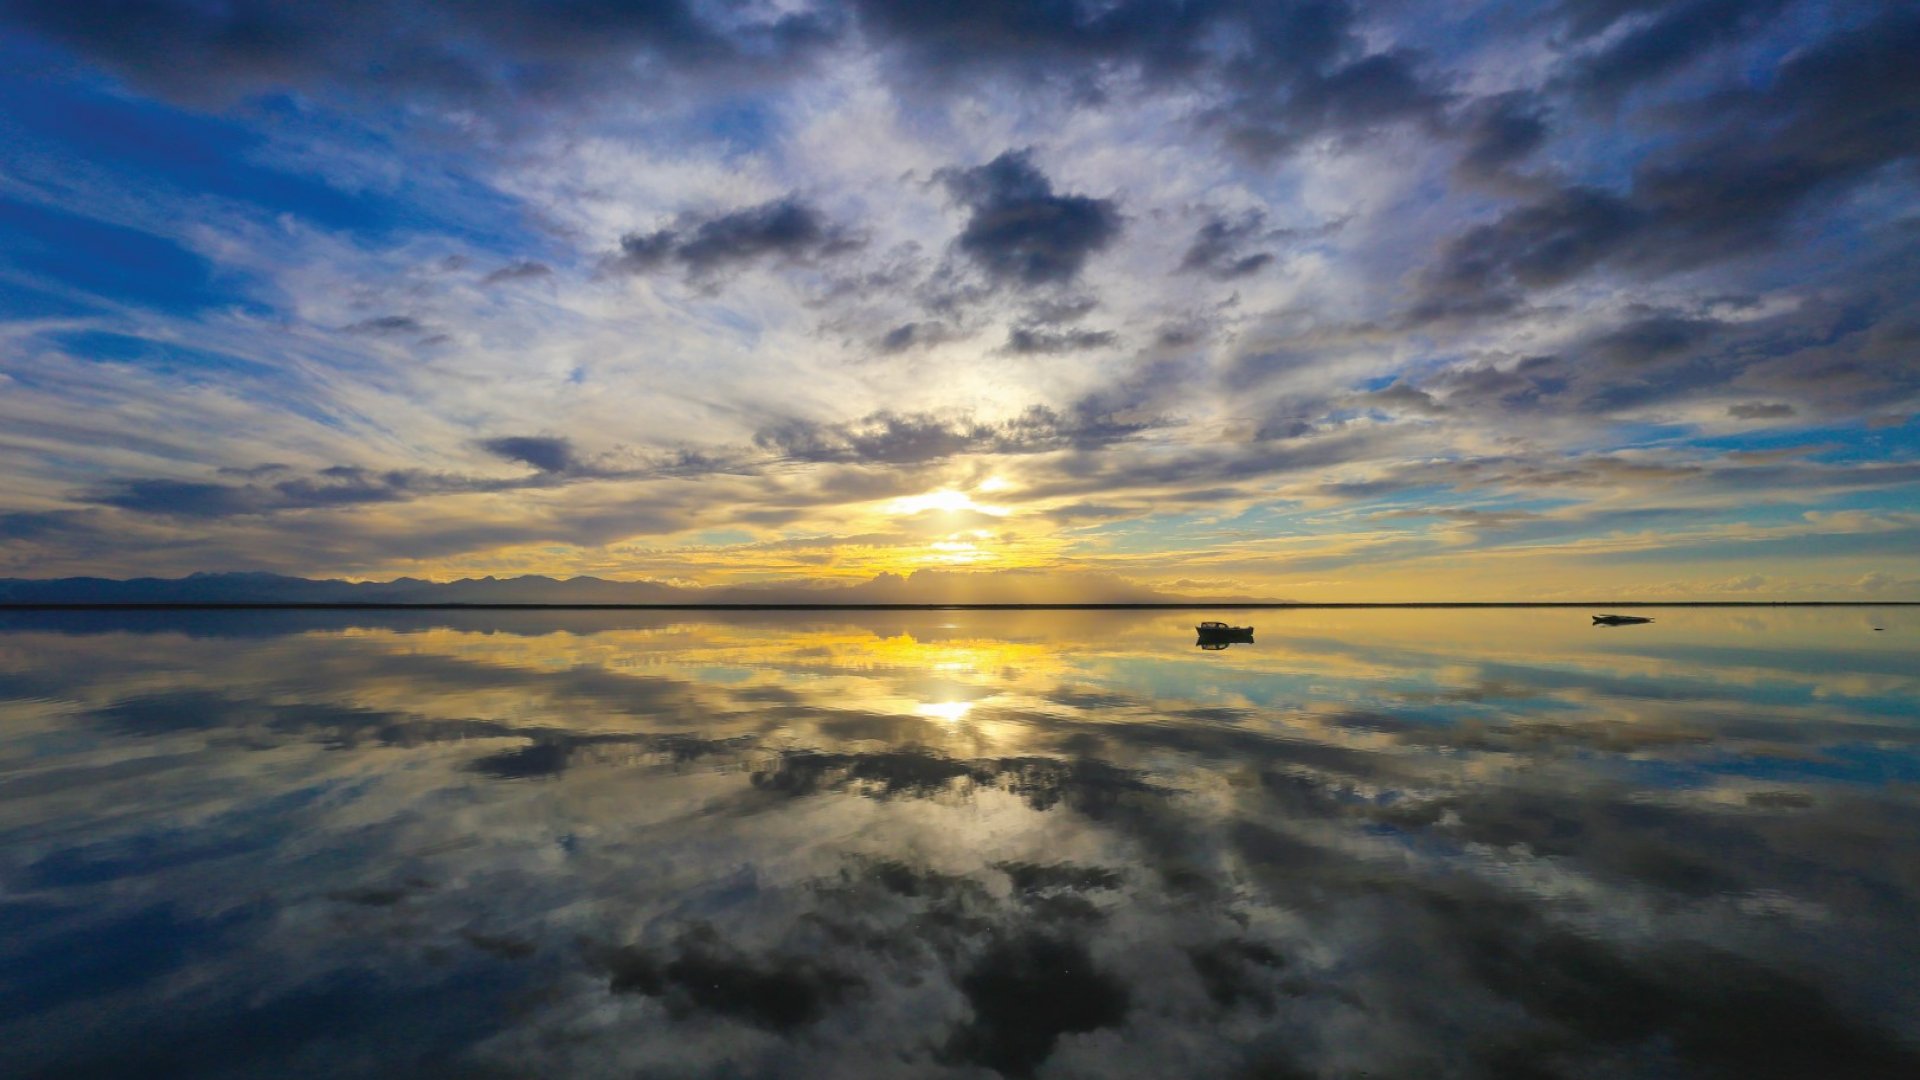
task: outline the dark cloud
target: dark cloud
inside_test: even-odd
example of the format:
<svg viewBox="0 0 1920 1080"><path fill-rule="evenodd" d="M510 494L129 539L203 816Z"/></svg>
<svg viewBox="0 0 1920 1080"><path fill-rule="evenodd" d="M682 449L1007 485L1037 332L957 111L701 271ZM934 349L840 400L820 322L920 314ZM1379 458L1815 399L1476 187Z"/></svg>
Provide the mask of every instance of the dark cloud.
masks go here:
<svg viewBox="0 0 1920 1080"><path fill-rule="evenodd" d="M482 449L506 460L521 462L547 473L567 473L579 470L582 465L570 440L561 437L539 436L511 436L488 439L480 443Z"/></svg>
<svg viewBox="0 0 1920 1080"><path fill-rule="evenodd" d="M1181 272L1202 273L1219 280L1232 280L1253 274L1272 264L1276 258L1270 252L1245 250L1249 245L1266 238L1265 212L1254 210L1233 218L1216 216L1204 223L1196 233L1178 268Z"/></svg>
<svg viewBox="0 0 1920 1080"><path fill-rule="evenodd" d="M837 36L832 14L751 15L733 10L725 19L689 0L560 0L483 0L451 7L419 0L344 0L319 6L251 0L209 5L185 0L136 0L104 6L64 4L55 0L6 0L3 14L17 26L65 45L161 93L195 102L218 101L290 87L372 100L398 92L502 110L525 103L545 104L642 84L667 72L749 76L755 66L793 64Z"/></svg>
<svg viewBox="0 0 1920 1080"><path fill-rule="evenodd" d="M234 466L222 467L216 470L219 475L254 479L290 471L290 466L283 463L269 462L251 466Z"/></svg>
<svg viewBox="0 0 1920 1080"><path fill-rule="evenodd" d="M46 511L20 511L0 512L0 539L12 541L40 541L75 540L95 537L97 532L86 511L64 510Z"/></svg>
<svg viewBox="0 0 1920 1080"><path fill-rule="evenodd" d="M1320 362L1321 353L1310 342L1274 348L1266 347L1248 350L1232 357L1225 366L1220 378L1225 387L1236 392L1251 389L1304 369L1308 369Z"/></svg>
<svg viewBox="0 0 1920 1080"><path fill-rule="evenodd" d="M1568 79L1578 93L1602 102L1613 102L1629 91L1675 71L1724 44L1747 37L1786 8L1790 0L1687 0L1677 3L1635 5L1662 9L1600 49L1575 61ZM1574 14L1577 25L1589 25L1603 18L1610 25L1618 17L1596 11ZM1584 5L1594 10L1624 5Z"/></svg>
<svg viewBox="0 0 1920 1080"><path fill-rule="evenodd" d="M1010 329L1008 339L1003 350L1014 355L1048 355L1109 347L1118 343L1117 335L1111 331L1077 330L1051 331L1035 327L1017 326Z"/></svg>
<svg viewBox="0 0 1920 1080"><path fill-rule="evenodd" d="M291 479L274 484L271 489L278 497L285 508L305 508L400 500L416 492L442 490L462 486L459 482L439 477L432 477L410 470L371 470L356 466L334 466L322 470L314 476Z"/></svg>
<svg viewBox="0 0 1920 1080"><path fill-rule="evenodd" d="M817 1020L840 1001L864 986L864 980L808 957L751 955L729 946L708 926L695 924L669 954L632 946L607 952L600 960L608 973L610 990L616 993L636 993L663 999L671 1015L686 1016L700 1011L730 1017L777 1032L794 1029Z"/></svg>
<svg viewBox="0 0 1920 1080"><path fill-rule="evenodd" d="M528 486L520 482L500 482L427 473L417 470L372 470L357 466L335 466L272 483L227 484L159 478L134 478L111 481L98 490L78 496L83 501L139 513L181 518L212 519L296 510L403 501L423 496L472 491L499 490Z"/></svg>
<svg viewBox="0 0 1920 1080"><path fill-rule="evenodd" d="M1111 62L1129 64L1155 75L1191 72L1204 61L1199 48L1201 35L1231 9L1231 5L1207 2L1171 6L1134 0L1098 8L1064 3L1027 4L1002 0L972 4L959 0L853 0L862 28L872 37L905 50L911 57L911 69L944 78L969 69L994 69L1035 79L1077 73Z"/></svg>
<svg viewBox="0 0 1920 1080"><path fill-rule="evenodd" d="M629 273L649 273L671 265L682 270L691 281L708 280L745 264L763 260L795 262L831 257L858 249L862 242L827 219L821 212L793 196L709 218L688 218L671 227L648 233L631 233L623 237L610 265Z"/></svg>
<svg viewBox="0 0 1920 1080"><path fill-rule="evenodd" d="M1421 319L1460 314L1474 315L1505 310L1518 302L1512 290L1543 288L1561 284L1621 251L1646 225L1646 211L1617 196L1595 188L1566 188L1544 200L1509 211L1494 222L1472 228L1448 243L1424 284L1424 298L1413 314Z"/></svg>
<svg viewBox="0 0 1920 1080"><path fill-rule="evenodd" d="M1007 151L984 166L943 169L936 174L954 200L972 212L956 244L997 283L1028 285L1066 284L1078 276L1089 256L1106 248L1121 234L1122 220L1114 200L1055 193L1049 179L1032 163L1030 151Z"/></svg>
<svg viewBox="0 0 1920 1080"><path fill-rule="evenodd" d="M877 343L880 350L886 353L895 353L903 351L923 342L922 324L911 322L896 327L882 336Z"/></svg>
<svg viewBox="0 0 1920 1080"><path fill-rule="evenodd" d="M861 28L869 38L899 52L907 62L897 65L896 77L946 90L963 78L989 72L1023 81L1058 84L1056 91L1091 97L1125 91L1132 79L1150 87L1202 88L1216 104L1199 113L1201 121L1250 154L1267 158L1320 134L1354 137L1386 123L1434 117L1446 98L1422 78L1410 53L1367 51L1356 6L1343 0L1272 2L1265 0L1196 0L1178 5L1138 0L1102 5L854 0Z"/></svg>
<svg viewBox="0 0 1920 1080"><path fill-rule="evenodd" d="M548 277L553 274L552 268L543 263L530 260L522 260L501 267L485 275L481 280L482 285L493 285L518 281L525 281Z"/></svg>
<svg viewBox="0 0 1920 1080"><path fill-rule="evenodd" d="M258 488L157 478L140 478L112 482L104 491L93 495L89 501L137 512L191 518L214 518L261 512L263 508Z"/></svg>
<svg viewBox="0 0 1920 1080"><path fill-rule="evenodd" d="M1920 1058L1894 1034L1866 1023L1826 998L1815 985L1728 952L1683 942L1636 955L1569 931L1552 931L1530 917L1518 934L1481 926L1462 946L1476 977L1536 1018L1602 1046L1622 1047L1656 1036L1671 1046L1673 1055L1709 1076L1816 1075L1842 1060L1855 1075L1895 1077L1920 1065Z"/></svg>
<svg viewBox="0 0 1920 1080"><path fill-rule="evenodd" d="M1863 26L1840 32L1789 56L1763 89L1723 93L1691 116L1692 132L1638 164L1625 191L1572 184L1464 232L1445 246L1438 262L1426 275L1415 319L1484 314L1514 307L1526 291L1555 287L1608 265L1653 274L1689 269L1769 247L1779 240L1791 219L1817 197L1846 190L1885 166L1920 154L1920 70L1905 60L1920 49L1920 15L1894 10Z"/></svg>
<svg viewBox="0 0 1920 1080"><path fill-rule="evenodd" d="M572 755L573 745L563 741L543 741L518 749L488 755L472 763L471 768L495 779L506 780L529 779L554 776L564 772Z"/></svg>
<svg viewBox="0 0 1920 1080"><path fill-rule="evenodd" d="M1171 323L1161 326L1154 339L1157 346L1164 349L1183 349L1203 343L1213 334L1213 328L1200 319Z"/></svg>
<svg viewBox="0 0 1920 1080"><path fill-rule="evenodd" d="M1227 940L1193 947L1188 950L1188 959L1213 1002L1225 1011L1249 1004L1265 1012L1272 1012L1277 995L1275 974L1285 966L1285 959L1269 946L1257 941Z"/></svg>
<svg viewBox="0 0 1920 1080"><path fill-rule="evenodd" d="M1597 357L1611 364L1634 367L1683 355L1707 339L1721 324L1716 320L1688 317L1666 312L1648 315L1591 339L1585 347Z"/></svg>
<svg viewBox="0 0 1920 1080"><path fill-rule="evenodd" d="M793 460L816 462L827 461L905 464L939 460L973 449L977 442L973 430L927 414L907 415L880 412L855 423L823 424L798 420L787 421L755 433L755 444Z"/></svg>
<svg viewBox="0 0 1920 1080"><path fill-rule="evenodd" d="M1418 70L1418 55L1405 50L1368 54L1342 63L1310 62L1287 71L1288 52L1251 51L1238 63L1228 68L1226 101L1205 114L1205 123L1221 132L1230 147L1259 162L1290 153L1306 141L1319 136L1357 142L1392 124L1418 123L1437 128L1451 97L1431 84ZM1336 56L1351 55L1355 48L1351 38L1344 35ZM1293 11L1325 10L1336 5L1301 5ZM1277 57L1283 66L1272 66Z"/></svg>
<svg viewBox="0 0 1920 1080"><path fill-rule="evenodd" d="M1095 449L1129 439L1165 422L1156 418L1123 416L1094 399L1088 399L1063 412L1037 405L1010 419L996 423L949 419L929 414L875 413L858 421L834 424L792 420L764 429L755 436L756 445L794 461L905 465L938 461L966 453L1026 454L1071 449Z"/></svg>
<svg viewBox="0 0 1920 1080"><path fill-rule="evenodd" d="M1482 98L1467 109L1459 133L1465 144L1457 167L1463 177L1484 183L1512 180L1511 170L1526 160L1545 143L1549 135L1546 108L1535 94L1516 91Z"/></svg>
<svg viewBox="0 0 1920 1080"><path fill-rule="evenodd" d="M881 353L890 355L957 340L965 335L944 323L933 321L916 321L899 325L885 333L874 344Z"/></svg>
<svg viewBox="0 0 1920 1080"><path fill-rule="evenodd" d="M1254 432L1253 439L1259 442L1300 439L1315 435L1320 429L1313 417L1295 412L1295 406L1290 403L1282 403L1261 420Z"/></svg>
<svg viewBox="0 0 1920 1080"><path fill-rule="evenodd" d="M1026 1076L1049 1057L1059 1036L1119 1025L1124 1021L1131 999L1125 982L1099 969L1082 942L1038 933L1029 933L991 945L958 981L973 1010L973 1019L954 1033L946 1052L956 1058L981 1064L1009 1076Z"/></svg>
<svg viewBox="0 0 1920 1080"><path fill-rule="evenodd" d="M1065 889L1078 891L1118 889L1124 881L1124 875L1117 871L1099 866L1083 866L1067 863L1040 864L1036 863L1013 862L999 864L997 868L1007 875L1012 886L1017 892L1028 893Z"/></svg>
<svg viewBox="0 0 1920 1080"><path fill-rule="evenodd" d="M1040 299L1028 304L1022 316L1024 323L1037 325L1052 326L1075 323L1083 319L1100 306L1100 300L1091 296L1065 296Z"/></svg>
<svg viewBox="0 0 1920 1080"><path fill-rule="evenodd" d="M1445 410L1486 419L1533 410L1599 418L1660 405L1686 403L1719 412L1766 403L1790 403L1796 414L1840 418L1910 400L1920 393L1920 370L1907 327L1904 272L1877 268L1861 272L1857 289L1839 290L1770 315L1729 320L1693 311L1629 304L1612 323L1564 345L1564 355L1531 357L1515 362L1464 364L1393 385L1395 392L1424 392Z"/></svg>
<svg viewBox="0 0 1920 1080"><path fill-rule="evenodd" d="M1641 15L1670 4L1674 0L1561 0L1551 9L1551 15L1564 26L1566 32L1573 41L1580 42L1601 35L1623 19Z"/></svg>
<svg viewBox="0 0 1920 1080"><path fill-rule="evenodd" d="M1728 416L1737 419L1779 419L1794 416L1797 412L1792 405L1784 403L1740 403L1728 407Z"/></svg>
<svg viewBox="0 0 1920 1080"><path fill-rule="evenodd" d="M410 316L400 315L387 315L362 320L344 327L344 331L350 333L377 336L412 336L426 333L429 329L418 320Z"/></svg>

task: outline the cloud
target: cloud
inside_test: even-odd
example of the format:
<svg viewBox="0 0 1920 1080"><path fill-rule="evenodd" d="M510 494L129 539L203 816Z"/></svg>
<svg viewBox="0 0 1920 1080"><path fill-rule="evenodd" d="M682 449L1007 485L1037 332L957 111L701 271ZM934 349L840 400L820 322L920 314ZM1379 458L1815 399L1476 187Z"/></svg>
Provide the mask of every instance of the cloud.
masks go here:
<svg viewBox="0 0 1920 1080"><path fill-rule="evenodd" d="M483 440L479 445L488 452L507 460L521 462L547 473L565 473L577 471L581 465L570 440L561 437L541 436L510 436Z"/></svg>
<svg viewBox="0 0 1920 1080"><path fill-rule="evenodd" d="M1542 520L1542 515L1531 511L1449 507L1433 507L1411 508L1377 512L1373 517L1388 519L1411 519L1438 518L1476 529L1499 529Z"/></svg>
<svg viewBox="0 0 1920 1080"><path fill-rule="evenodd" d="M756 956L744 954L722 942L710 926L696 925L685 934L672 955L659 956L637 946L613 950L602 957L613 993L637 993L665 999L670 1015L685 1016L699 1011L731 1016L764 1028L784 1032L816 1021L863 985L862 979L804 956Z"/></svg>
<svg viewBox="0 0 1920 1080"><path fill-rule="evenodd" d="M1118 337L1112 331L1077 330L1051 331L1033 327L1016 326L1010 329L1008 339L1002 349L1011 355L1048 355L1110 347L1117 343Z"/></svg>
<svg viewBox="0 0 1920 1080"><path fill-rule="evenodd" d="M875 343L877 350L883 354L891 355L962 339L964 333L944 323L924 320L901 324L883 334Z"/></svg>
<svg viewBox="0 0 1920 1080"><path fill-rule="evenodd" d="M1024 322L1037 325L1054 326L1075 323L1083 319L1101 305L1097 297L1068 295L1037 298L1027 305L1021 317Z"/></svg>
<svg viewBox="0 0 1920 1080"><path fill-rule="evenodd" d="M1842 1008L1900 982L1914 945L1912 876L1885 852L1908 830L1906 803L1858 797L1885 762L1910 760L1915 739L1885 706L1913 681L1896 650L1853 647L1858 617L1818 615L1840 639L1785 633L1813 614L1754 610L1701 616L1708 633L1764 637L1770 648L1725 651L1711 641L1620 640L1575 662L1500 613L1452 613L1446 624L1490 633L1396 635L1329 615L1286 635L1287 666L1225 653L1194 686L1138 672L1167 653L1167 615L995 616L996 635L945 612L687 618L617 613L562 653L541 615L301 613L192 637L179 619L20 617L29 651L0 674L15 699L90 702L68 756L36 782L91 819L112 807L118 827L23 853L19 871L53 902L89 897L89 919L19 919L17 953L52 971L131 939L194 943L145 955L115 1001L160 1028L120 1025L25 1047L35 1072L69 1073L133 1059L206 1072L233 1043L206 1018L294 1017L284 1043L253 1044L254 1064L343 1061L391 1033L383 1061L420 1062L416 998L379 988L426 986L430 1006L486 1034L456 1053L471 1070L699 1074L800 1054L816 1072L857 1075L877 1061L918 1072L979 1062L1011 1072L1257 1074L1595 1069L1632 1073L1654 1043L1677 1070L1744 1076L1783 1062L1797 1075L1843 1060L1891 1077L1914 1071L1902 1002ZM235 896L287 888L282 836L351 834L364 857L308 866L299 894L324 919L236 934L139 911L194 910L210 867ZM567 770L502 790L476 764L544 739L574 740ZM631 794L591 815L594 831L525 814L526 799L585 797L612 784ZM463 1002L448 988L478 982L549 995L503 1028L496 996ZM368 815L437 792L464 792L473 811L456 820ZM1769 947L1784 924L1880 946L1782 955ZM379 1010L312 1009L314 986L367 977ZM959 739L911 709L935 687L972 707ZM1678 907L1757 932L1707 941L1655 914ZM674 666L691 642L749 657L752 671ZM287 799L287 770L352 780L327 799ZM1103 664L1074 663L1042 639L1083 640L1097 626ZM650 874L607 852L673 851L675 875ZM1679 777L1654 796L1616 779L1627 766ZM32 1001L71 999L63 985L40 976L18 983ZM992 757L947 758L926 744L974 745L999 739ZM512 722L471 718L474 700L511 702ZM1225 774L1244 780L1203 806L1192 795ZM1768 762L1759 778L1715 767L1726 758ZM159 971L209 988L184 1004ZM612 905L623 915L582 925L567 914ZM966 826L988 814L996 824L990 852ZM1869 744L1878 752L1863 765L1834 750ZM704 738L673 743L692 716ZM594 1010L619 1022L580 1027Z"/></svg>
<svg viewBox="0 0 1920 1080"><path fill-rule="evenodd" d="M1547 142L1550 133L1546 107L1537 94L1525 91L1510 91L1480 99L1467 108L1458 132L1465 145L1456 167L1461 175L1472 181L1496 184L1514 182L1513 169L1528 159Z"/></svg>
<svg viewBox="0 0 1920 1080"><path fill-rule="evenodd" d="M257 488L157 478L138 478L114 481L103 491L92 495L91 502L138 512L190 518L212 518L262 512L264 505Z"/></svg>
<svg viewBox="0 0 1920 1080"><path fill-rule="evenodd" d="M1637 548L1628 512L1770 517L1846 499L1896 503L1920 392L1920 229L1912 218L1915 19L1896 5L1855 5L1819 18L1770 0L1565 0L1524 16L1452 19L1350 0L979 4L836 0L810 4L588 3L122 5L110 21L27 0L0 7L26 62L0 81L21 153L8 216L0 402L9 573L256 568L350 574L656 571L686 581L875 574L949 556L995 566L1146 560L1158 574L1245 579L1254 592L1288 592L1289 561L1226 569L1227 536L1375 530L1378 575L1445 536ZM991 483L997 516L970 539L883 519L876 502ZM1374 516L1447 490L1548 500L1548 521ZM773 533L865 539L782 555L725 553ZM1820 541L1838 565L1817 580L1854 581L1875 539ZM1755 455L1786 429L1818 430L1822 449L1762 463Z"/></svg>
<svg viewBox="0 0 1920 1080"><path fill-rule="evenodd" d="M1611 364L1633 367L1682 355L1709 336L1720 325L1716 320L1686 317L1664 312L1643 317L1601 334L1586 343L1586 349Z"/></svg>
<svg viewBox="0 0 1920 1080"><path fill-rule="evenodd" d="M945 418L931 414L876 413L854 422L829 424L793 419L764 429L755 435L755 444L792 461L906 465L941 461L963 454L1030 454L1072 449L1097 449L1136 437L1166 421L1100 411L1100 403L1090 399L1064 412L1036 405L1007 420L995 422Z"/></svg>
<svg viewBox="0 0 1920 1080"><path fill-rule="evenodd" d="M629 273L649 273L670 265L681 269L691 281L706 281L746 264L762 261L802 262L819 258L829 258L859 249L863 242L829 221L819 210L792 196L717 216L686 218L674 226L649 233L625 234L609 265Z"/></svg>
<svg viewBox="0 0 1920 1080"><path fill-rule="evenodd" d="M1397 381L1389 386L1360 395L1357 400L1365 406L1422 415L1435 415L1446 411L1446 406L1442 404L1428 391L1414 387L1404 382Z"/></svg>
<svg viewBox="0 0 1920 1080"><path fill-rule="evenodd" d="M567 440L547 437L505 437L483 441L481 447L498 457L531 465L538 471L533 476L500 480L412 469L380 470L340 464L270 482L262 481L288 472L284 467L252 474L248 482L232 484L163 478L118 479L76 497L86 502L139 513L179 518L220 518L406 501L433 496L514 491L581 480L655 474L645 467L624 474L598 470L580 460Z"/></svg>
<svg viewBox="0 0 1920 1080"><path fill-rule="evenodd" d="M1656 10L1596 51L1579 57L1567 77L1579 94L1609 104L1642 85L1672 73L1723 44L1747 37L1786 8L1790 0L1688 0L1661 5L1645 5ZM1574 15L1575 26L1585 29L1603 21L1610 27L1633 5L1598 4L1564 4L1561 11Z"/></svg>
<svg viewBox="0 0 1920 1080"><path fill-rule="evenodd" d="M986 950L959 982L973 1010L973 1020L955 1032L946 1050L956 1058L984 1065L1005 1075L1026 1076L1050 1056L1060 1035L1093 1031L1123 1023L1131 1000L1125 983L1099 968L1082 942L1038 933L1029 933L1014 939L997 942Z"/></svg>
<svg viewBox="0 0 1920 1080"><path fill-rule="evenodd" d="M65 510L47 511L17 511L0 513L0 537L10 541L73 541L99 538L87 511Z"/></svg>
<svg viewBox="0 0 1920 1080"><path fill-rule="evenodd" d="M1121 234L1122 220L1115 201L1079 195L1057 195L1047 177L1032 163L1030 151L1007 151L985 165L967 168L948 167L935 174L955 201L971 211L957 246L996 282L1031 286L1069 283L1078 277L1088 258L1110 246Z"/></svg>
<svg viewBox="0 0 1920 1080"><path fill-rule="evenodd" d="M1345 1L1276 4L1229 0L1207 0L1175 6L1127 2L1100 7L917 3L910 0L856 0L859 24L865 35L900 55L894 77L948 94L967 76L998 75L1022 82L1053 84L1053 94L1104 95L1167 87L1201 88L1213 104L1198 113L1200 124L1221 134L1229 144L1259 158L1290 150L1317 134L1357 137L1386 123L1434 117L1445 99L1416 70L1416 58L1406 51L1366 51L1361 12Z"/></svg>
<svg viewBox="0 0 1920 1080"><path fill-rule="evenodd" d="M1723 94L1671 148L1657 150L1636 165L1624 191L1573 183L1460 234L1446 244L1425 278L1415 318L1498 312L1514 307L1525 292L1560 286L1609 265L1653 276L1706 265L1776 244L1791 218L1819 196L1845 191L1887 164L1913 158L1920 143L1920 77L1900 59L1920 47L1920 16L1890 11L1868 24L1836 34L1785 59L1770 86Z"/></svg>
<svg viewBox="0 0 1920 1080"><path fill-rule="evenodd" d="M1648 225L1644 210L1604 190L1572 186L1540 201L1507 212L1491 223L1474 227L1447 243L1423 284L1423 297L1412 313L1418 319L1454 314L1476 315L1507 310L1519 302L1513 289L1541 289L1561 284L1622 251Z"/></svg>
<svg viewBox="0 0 1920 1080"><path fill-rule="evenodd" d="M381 337L399 337L420 335L428 332L428 327L412 316L402 315L388 315L364 319L341 328L347 333Z"/></svg>
<svg viewBox="0 0 1920 1080"><path fill-rule="evenodd" d="M1901 578L1883 571L1876 570L1863 575L1853 583L1853 587L1862 592L1875 595L1897 591L1904 592L1920 587L1920 577L1911 577Z"/></svg>
<svg viewBox="0 0 1920 1080"><path fill-rule="evenodd" d="M1294 152L1308 138L1329 134L1350 141L1365 138L1384 126L1405 122L1438 123L1449 95L1429 85L1417 70L1418 55L1408 50L1369 54L1326 70L1306 69L1291 78L1260 77L1251 66L1260 59L1257 55L1234 73L1237 95L1211 113L1210 122L1224 132L1230 145L1256 160Z"/></svg>
<svg viewBox="0 0 1920 1080"><path fill-rule="evenodd" d="M541 262L530 260L520 260L503 266L488 273L481 280L481 284L487 286L523 281L535 280L552 276L553 272L551 267Z"/></svg>
<svg viewBox="0 0 1920 1080"><path fill-rule="evenodd" d="M53 0L10 0L5 13L14 22L113 68L145 87L190 102L214 102L291 87L364 98L396 93L503 111L522 102L564 101L568 95L647 85L642 72L744 72L750 65L799 61L836 36L830 19L801 13L721 18L686 0L643 0L627 4L548 3L496 0L453 7L413 0L385 3L351 0L316 7L257 1L212 6L180 0L155 0L127 7L118 18L104 19Z"/></svg>
<svg viewBox="0 0 1920 1080"><path fill-rule="evenodd" d="M1219 280L1228 281L1251 275L1271 265L1275 260L1271 252L1244 250L1248 244L1265 238L1265 213L1254 209L1235 218L1214 216L1201 226L1179 264L1180 272L1202 273Z"/></svg>

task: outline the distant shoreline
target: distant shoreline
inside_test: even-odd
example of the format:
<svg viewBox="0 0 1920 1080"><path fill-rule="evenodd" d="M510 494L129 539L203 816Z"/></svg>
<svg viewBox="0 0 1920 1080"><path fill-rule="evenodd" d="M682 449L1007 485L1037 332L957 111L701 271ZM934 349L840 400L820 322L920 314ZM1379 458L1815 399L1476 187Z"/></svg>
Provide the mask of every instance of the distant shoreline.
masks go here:
<svg viewBox="0 0 1920 1080"><path fill-rule="evenodd" d="M1039 610L1272 610L1594 608L1802 608L1920 606L1920 601L1657 601L1603 600L1596 601L1428 602L1266 602L1068 603L673 603L649 604L539 603L170 602L162 603L0 602L0 611L57 610L94 611L139 610L571 610L594 611L923 611L960 610L1018 611Z"/></svg>

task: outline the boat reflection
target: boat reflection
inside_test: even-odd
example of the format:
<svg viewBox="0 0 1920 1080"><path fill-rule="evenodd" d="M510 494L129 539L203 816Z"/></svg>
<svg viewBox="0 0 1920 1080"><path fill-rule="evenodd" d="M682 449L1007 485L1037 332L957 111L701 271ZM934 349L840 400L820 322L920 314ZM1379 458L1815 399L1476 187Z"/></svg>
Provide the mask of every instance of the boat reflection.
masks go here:
<svg viewBox="0 0 1920 1080"><path fill-rule="evenodd" d="M1242 627L1234 626L1218 621L1203 621L1197 625L1197 645L1204 650L1213 651L1223 650L1233 643L1252 644L1254 628L1250 626Z"/></svg>

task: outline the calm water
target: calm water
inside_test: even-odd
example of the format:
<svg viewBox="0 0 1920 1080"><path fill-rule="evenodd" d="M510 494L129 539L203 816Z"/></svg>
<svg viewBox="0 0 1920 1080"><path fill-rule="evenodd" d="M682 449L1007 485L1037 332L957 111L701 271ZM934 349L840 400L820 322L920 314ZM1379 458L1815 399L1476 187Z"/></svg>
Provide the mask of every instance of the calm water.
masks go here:
<svg viewBox="0 0 1920 1080"><path fill-rule="evenodd" d="M1258 644L1196 650L1190 613L348 613L0 614L0 1073L14 1075L907 1076L1920 1076L1920 609L1664 610L1652 626L1594 629L1580 610L1256 612Z"/></svg>

